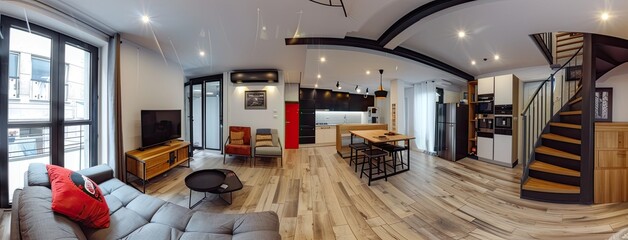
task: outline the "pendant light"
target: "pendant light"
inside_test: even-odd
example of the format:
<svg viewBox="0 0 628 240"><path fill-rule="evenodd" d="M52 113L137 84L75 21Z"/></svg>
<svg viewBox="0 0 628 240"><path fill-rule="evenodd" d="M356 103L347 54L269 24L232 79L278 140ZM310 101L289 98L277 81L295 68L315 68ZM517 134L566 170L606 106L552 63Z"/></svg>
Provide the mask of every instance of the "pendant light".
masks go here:
<svg viewBox="0 0 628 240"><path fill-rule="evenodd" d="M375 91L374 93L377 98L386 98L388 92L383 89L382 81L383 69L379 69L380 77L380 83L379 90Z"/></svg>

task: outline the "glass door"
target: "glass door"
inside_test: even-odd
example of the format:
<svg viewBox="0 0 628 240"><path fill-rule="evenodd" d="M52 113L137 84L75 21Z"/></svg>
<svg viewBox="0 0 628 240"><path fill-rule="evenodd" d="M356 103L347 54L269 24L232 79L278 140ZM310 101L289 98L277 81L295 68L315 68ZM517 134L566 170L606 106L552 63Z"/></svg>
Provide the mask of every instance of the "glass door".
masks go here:
<svg viewBox="0 0 628 240"><path fill-rule="evenodd" d="M190 126L189 131L190 141L194 149L199 149L222 150L222 92L222 75L211 76L192 79L185 84L188 97L188 107L186 107L190 120L189 124Z"/></svg>
<svg viewBox="0 0 628 240"><path fill-rule="evenodd" d="M205 115L204 113L205 121L205 148L213 150L221 150L221 131L222 129L220 116L221 104L221 99L220 82L217 81L205 82Z"/></svg>
<svg viewBox="0 0 628 240"><path fill-rule="evenodd" d="M191 104L190 103L191 109L191 141L193 149L203 149L204 144L203 141L203 88L203 84L197 84L193 85L192 84Z"/></svg>

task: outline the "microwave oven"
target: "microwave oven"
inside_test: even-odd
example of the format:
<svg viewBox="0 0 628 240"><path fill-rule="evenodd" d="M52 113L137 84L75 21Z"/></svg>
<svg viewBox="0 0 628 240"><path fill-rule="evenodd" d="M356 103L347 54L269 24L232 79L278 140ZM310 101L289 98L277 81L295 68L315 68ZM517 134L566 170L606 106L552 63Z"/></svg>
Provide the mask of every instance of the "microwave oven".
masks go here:
<svg viewBox="0 0 628 240"><path fill-rule="evenodd" d="M479 102L477 103L476 112L478 114L492 114L494 113L493 106L493 101L482 101L484 102Z"/></svg>

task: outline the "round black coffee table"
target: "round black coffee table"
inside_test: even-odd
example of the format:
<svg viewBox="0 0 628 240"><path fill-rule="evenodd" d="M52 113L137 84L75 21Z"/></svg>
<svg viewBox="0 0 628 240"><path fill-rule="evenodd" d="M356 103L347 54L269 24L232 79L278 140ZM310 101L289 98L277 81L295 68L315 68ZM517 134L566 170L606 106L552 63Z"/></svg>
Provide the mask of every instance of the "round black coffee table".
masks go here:
<svg viewBox="0 0 628 240"><path fill-rule="evenodd" d="M233 171L226 169L207 169L193 172L185 178L185 185L190 188L189 209L193 208L206 198L208 193L218 194L220 198L229 204L232 204L232 192L242 189L243 185L237 176ZM191 203L192 199L192 191L202 192L204 193L204 197L193 205ZM228 201L221 196L225 193L230 193L230 200Z"/></svg>

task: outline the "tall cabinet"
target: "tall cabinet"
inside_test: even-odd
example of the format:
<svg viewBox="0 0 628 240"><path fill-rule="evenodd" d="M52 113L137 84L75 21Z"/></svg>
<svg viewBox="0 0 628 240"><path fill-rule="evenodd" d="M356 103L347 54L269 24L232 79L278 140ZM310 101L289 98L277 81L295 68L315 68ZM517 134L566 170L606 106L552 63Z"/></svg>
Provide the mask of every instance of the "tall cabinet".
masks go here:
<svg viewBox="0 0 628 240"><path fill-rule="evenodd" d="M470 120L470 129L473 128L475 132L469 135L475 137L478 159L484 161L504 166L513 167L517 164L518 153L517 149L518 129L518 113L519 79L514 75L510 74L501 76L482 78L477 80L477 87L472 83L468 84L470 93L473 88L477 88L477 100L470 102L475 105L474 114Z"/></svg>

